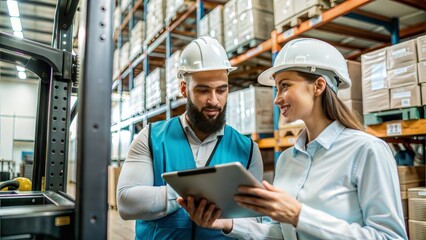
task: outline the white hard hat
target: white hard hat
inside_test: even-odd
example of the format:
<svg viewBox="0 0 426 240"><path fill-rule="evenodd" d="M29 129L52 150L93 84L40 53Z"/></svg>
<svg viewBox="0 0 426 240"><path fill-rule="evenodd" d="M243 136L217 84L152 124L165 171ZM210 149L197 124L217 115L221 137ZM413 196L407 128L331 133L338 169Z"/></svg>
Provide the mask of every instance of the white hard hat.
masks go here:
<svg viewBox="0 0 426 240"><path fill-rule="evenodd" d="M283 47L278 54L275 60L273 67L266 70L258 77L258 82L261 84L271 86L275 86L273 75L284 70L292 70L321 75L326 79L328 85L337 93L337 88L342 89L349 88L351 84L346 61L340 52L333 46L323 41L310 38L301 38L292 40ZM338 77L338 83L335 77Z"/></svg>
<svg viewBox="0 0 426 240"><path fill-rule="evenodd" d="M221 44L217 40L212 38L208 36L204 36L194 40L183 50L179 59L178 70L177 77L182 79L184 74L189 73L205 71L220 70L227 70L228 73L236 69L236 67L232 67L225 51Z"/></svg>

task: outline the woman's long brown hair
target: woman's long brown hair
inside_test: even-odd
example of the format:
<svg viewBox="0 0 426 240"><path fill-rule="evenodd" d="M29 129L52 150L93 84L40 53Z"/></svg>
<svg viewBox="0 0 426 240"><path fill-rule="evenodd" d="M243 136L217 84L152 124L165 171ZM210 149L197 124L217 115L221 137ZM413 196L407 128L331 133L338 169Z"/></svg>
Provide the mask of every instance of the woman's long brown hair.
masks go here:
<svg viewBox="0 0 426 240"><path fill-rule="evenodd" d="M327 118L333 121L337 120L346 127L349 128L359 130L363 130L363 126L360 119L361 119L358 113L354 112L344 105L342 101L338 98L336 93L331 89L328 85L322 94L322 104L323 112ZM319 75L309 73L299 72L296 73L311 83L312 83L321 76Z"/></svg>

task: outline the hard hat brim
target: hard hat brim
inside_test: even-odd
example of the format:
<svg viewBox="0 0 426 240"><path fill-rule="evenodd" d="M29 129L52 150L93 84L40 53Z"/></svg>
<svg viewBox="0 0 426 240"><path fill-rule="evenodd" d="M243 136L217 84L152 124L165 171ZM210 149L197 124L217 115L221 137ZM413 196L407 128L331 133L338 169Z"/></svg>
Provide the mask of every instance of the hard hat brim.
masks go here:
<svg viewBox="0 0 426 240"><path fill-rule="evenodd" d="M183 78L183 75L187 73L205 72L208 71L223 70L227 70L227 72L228 74L233 71L237 69L237 67L227 67L219 68L215 67L217 68L208 68L187 70L179 70L177 74L178 78Z"/></svg>
<svg viewBox="0 0 426 240"><path fill-rule="evenodd" d="M312 67L312 65L306 64L287 64L289 65L272 67L266 70L259 75L258 80L259 83L266 86L275 86L275 81L273 77L273 75L279 72L287 69L303 67ZM335 73L340 79L342 79L340 86L339 84L339 89L345 89L350 87L351 85L347 83L351 81L350 80L345 78L345 77ZM325 67L321 67L317 66L316 67L326 70L328 70L332 71L332 69L329 69ZM315 72L311 72L314 73L315 75Z"/></svg>

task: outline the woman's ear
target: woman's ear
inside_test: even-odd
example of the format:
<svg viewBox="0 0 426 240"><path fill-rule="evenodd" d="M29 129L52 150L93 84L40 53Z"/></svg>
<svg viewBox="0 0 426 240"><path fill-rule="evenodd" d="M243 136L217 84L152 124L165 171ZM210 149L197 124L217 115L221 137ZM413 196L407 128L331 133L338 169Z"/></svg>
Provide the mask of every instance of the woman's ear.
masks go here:
<svg viewBox="0 0 426 240"><path fill-rule="evenodd" d="M180 84L180 88L181 94L183 97L187 98L186 89L187 85L186 87L186 82L182 80Z"/></svg>
<svg viewBox="0 0 426 240"><path fill-rule="evenodd" d="M315 83L314 88L314 95L316 96L320 96L325 90L325 89L327 86L326 80L322 76L316 79L314 85Z"/></svg>

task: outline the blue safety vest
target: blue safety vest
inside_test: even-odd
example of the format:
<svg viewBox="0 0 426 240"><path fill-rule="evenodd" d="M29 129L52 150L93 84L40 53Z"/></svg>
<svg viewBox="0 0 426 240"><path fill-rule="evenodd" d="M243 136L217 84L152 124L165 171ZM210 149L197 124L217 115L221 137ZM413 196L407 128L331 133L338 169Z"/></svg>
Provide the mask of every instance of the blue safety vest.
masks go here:
<svg viewBox="0 0 426 240"><path fill-rule="evenodd" d="M169 120L157 122L151 124L149 130L149 146L152 157L154 177L154 186L162 186L167 185L161 177L162 173L196 168L195 162L189 142L178 117L175 117ZM178 240L195 239L230 239L223 235L221 231L203 228L198 226L190 220L188 213L182 207L179 210L160 219L154 220L136 220L136 239L142 240L169 240L174 239ZM225 125L223 136L218 136L218 141L209 159L205 165L208 166L235 161L241 162L243 166L249 167L251 161L253 144L252 140L247 137L240 134L230 126Z"/></svg>

